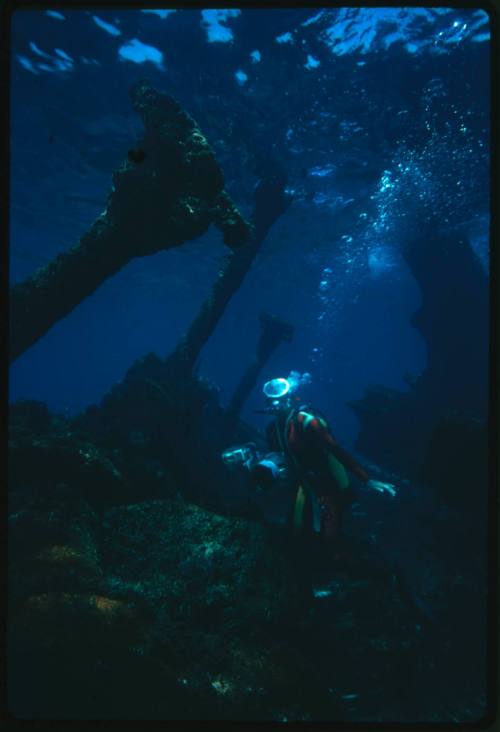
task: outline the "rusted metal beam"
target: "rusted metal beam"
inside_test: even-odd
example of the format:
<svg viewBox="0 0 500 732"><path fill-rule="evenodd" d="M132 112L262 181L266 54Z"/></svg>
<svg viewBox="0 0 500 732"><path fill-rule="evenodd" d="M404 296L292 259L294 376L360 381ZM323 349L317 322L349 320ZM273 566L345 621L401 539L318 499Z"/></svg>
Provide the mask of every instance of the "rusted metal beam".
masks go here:
<svg viewBox="0 0 500 732"><path fill-rule="evenodd" d="M68 314L107 279L135 257L148 255L180 245L201 235L213 224L221 230L226 244L233 250L249 242L250 228L224 190L224 178L212 149L194 121L175 100L158 92L146 82L140 82L131 91L132 104L144 123L144 137L135 150L129 151L128 158L113 175L113 185L107 201L107 207L76 245L39 270L25 281L13 287L10 294L10 359L14 360L38 340L59 320Z"/></svg>

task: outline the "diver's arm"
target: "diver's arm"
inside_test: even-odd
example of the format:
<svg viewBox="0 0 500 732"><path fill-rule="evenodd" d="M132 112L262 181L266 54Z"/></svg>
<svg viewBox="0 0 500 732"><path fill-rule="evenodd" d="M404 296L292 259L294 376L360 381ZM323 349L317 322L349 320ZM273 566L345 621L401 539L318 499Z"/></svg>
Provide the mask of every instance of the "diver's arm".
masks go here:
<svg viewBox="0 0 500 732"><path fill-rule="evenodd" d="M368 483L369 477L367 473L347 451L343 448L340 445L329 431L328 428L321 424L319 420L315 418L311 421L309 429L313 429L322 442L342 464L346 468L350 470L357 477L364 483Z"/></svg>
<svg viewBox="0 0 500 732"><path fill-rule="evenodd" d="M318 420L315 419L311 421L311 426L320 437L323 443L341 463L362 481L369 488L377 491L381 493L387 493L393 497L396 495L395 485L371 479L366 472L348 452L341 447L330 432L329 429Z"/></svg>
<svg viewBox="0 0 500 732"><path fill-rule="evenodd" d="M369 476L366 472L348 452L338 444L334 437L330 435L327 441L329 449L340 462L364 483L368 483L370 481Z"/></svg>
<svg viewBox="0 0 500 732"><path fill-rule="evenodd" d="M381 493L387 493L393 497L396 495L395 485L371 479L366 472L356 461L353 457L338 444L331 434L327 430L327 435L326 440L328 447L338 460L347 468L351 470L368 488Z"/></svg>
<svg viewBox="0 0 500 732"><path fill-rule="evenodd" d="M327 426L316 419L311 420L309 429L312 429L325 447L341 462L343 466L351 471L357 477L369 488L382 493L387 493L394 497L397 493L394 485L387 483L370 479L366 472L348 452L341 447L330 432Z"/></svg>

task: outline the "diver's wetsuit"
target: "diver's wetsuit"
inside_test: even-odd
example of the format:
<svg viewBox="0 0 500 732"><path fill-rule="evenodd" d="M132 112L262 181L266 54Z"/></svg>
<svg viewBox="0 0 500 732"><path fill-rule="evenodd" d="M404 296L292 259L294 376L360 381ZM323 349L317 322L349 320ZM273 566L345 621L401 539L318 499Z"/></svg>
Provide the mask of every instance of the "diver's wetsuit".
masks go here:
<svg viewBox="0 0 500 732"><path fill-rule="evenodd" d="M342 550L338 553L341 536L341 521L343 512L354 500L355 496L346 474L346 468L366 484L370 477L353 457L340 446L332 435L325 419L309 406L298 406L278 413L274 421L267 427L267 438L272 450L284 452L298 485L306 482L314 492L320 507L321 527L320 535L322 547L332 546L336 557L352 571L356 571L373 578L394 582L400 595L417 613L420 621L425 620L435 623L431 611L412 589L400 567L389 565L376 559L358 558ZM295 556L294 568L296 572L301 601L308 605L313 596L311 567L312 555L313 520L311 504L305 506L300 534L294 540Z"/></svg>
<svg viewBox="0 0 500 732"><path fill-rule="evenodd" d="M354 495L346 473L347 468L363 482L369 481L369 476L350 454L341 447L332 435L325 419L309 406L301 406L279 413L274 421L267 427L267 438L272 449L284 451L299 483L305 480L314 492L321 510L321 536L329 543L334 543L340 538L341 520L344 509L354 501Z"/></svg>

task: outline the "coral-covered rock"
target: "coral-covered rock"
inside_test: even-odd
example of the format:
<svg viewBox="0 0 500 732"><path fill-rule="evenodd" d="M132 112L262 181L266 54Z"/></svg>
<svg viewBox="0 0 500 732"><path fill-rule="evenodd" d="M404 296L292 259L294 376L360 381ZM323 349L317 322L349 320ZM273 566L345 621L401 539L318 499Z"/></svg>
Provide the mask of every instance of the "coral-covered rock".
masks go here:
<svg viewBox="0 0 500 732"><path fill-rule="evenodd" d="M170 710L174 715L186 712L185 694L168 670L157 664L151 669L151 662L144 658L140 643L145 623L144 615L131 604L102 595L62 592L49 592L29 597L9 624L9 699L11 711L17 717L55 717L84 718L105 717L146 718L150 716L168 717Z"/></svg>
<svg viewBox="0 0 500 732"><path fill-rule="evenodd" d="M68 490L82 497L98 510L146 497L162 498L175 494L176 489L162 457L161 450L151 450L148 443L149 435L142 438L139 430L130 427L130 439L126 445L116 442L111 446L106 444L106 429L95 435L88 429L92 424L92 410L87 421L79 419L69 420L59 416L50 416L44 420L43 430L37 429L32 411L26 416L26 404L18 402L11 407L9 427L9 490L10 510L15 511L24 508L33 498L43 498L59 484L69 486ZM37 407L37 413L44 414Z"/></svg>
<svg viewBox="0 0 500 732"><path fill-rule="evenodd" d="M21 437L33 432L42 433L50 429L52 422L52 417L46 404L36 400L32 400L22 399L9 406L9 426L11 435L17 437Z"/></svg>
<svg viewBox="0 0 500 732"><path fill-rule="evenodd" d="M20 587L35 589L48 588L56 588L79 589L94 585L102 578L102 572L95 558L78 551L70 546L60 545L55 545L44 549L33 556L12 563L10 570L12 581Z"/></svg>
<svg viewBox="0 0 500 732"><path fill-rule="evenodd" d="M56 467L47 459L47 479L37 492L36 474L27 472L22 481L34 483L21 508L11 510L9 529L10 558L9 691L10 708L20 717L160 719L337 720L412 718L419 713L422 698L413 687L425 688L434 649L426 646L421 632L422 614L373 563L358 566L361 579L334 565L327 553L295 542L284 530L186 503L180 497L131 503L91 504L82 498L85 493L81 463L68 461ZM115 406L111 401L109 415L117 419L130 408L130 420L123 419L124 432L108 429L112 419L96 439L102 412L71 422L52 419L40 434L27 425L13 437L14 448L42 446L56 456L55 444L72 455L83 446L91 460L109 460L141 496L150 497L150 470L182 466L201 496L216 493L219 480L225 489L238 489L230 473L225 474L217 453L225 416L201 381L178 378L179 394L189 396L189 383L199 385L187 407L199 418L180 423L176 453L174 440L165 450L167 432L154 432L164 424L165 401L175 405L173 385L165 377L165 365L155 358L133 369ZM311 606L300 593L296 561L313 579L329 583ZM146 386L159 402L150 422L146 408L134 422L135 397L140 405ZM212 413L208 424L203 420L207 403ZM241 438L254 436L241 425ZM398 681L393 691L394 668L398 668Z"/></svg>
<svg viewBox="0 0 500 732"><path fill-rule="evenodd" d="M11 473L20 484L24 480L26 486L35 482L40 486L54 484L63 480L75 487L80 486L83 494L86 498L98 498L101 491L103 504L106 502L106 493L118 494L122 476L109 458L93 445L58 438L50 437L44 440L34 440L31 445L24 445L12 450Z"/></svg>
<svg viewBox="0 0 500 732"><path fill-rule="evenodd" d="M125 480L115 465L111 456L94 444L77 439L71 430L68 423L61 429L55 428L40 434L33 432L27 432L22 435L14 433L9 444L9 491L11 495L18 494L27 498L42 497L53 487L59 483L70 485L73 491L90 500L97 505L108 505L120 500L120 494L125 492Z"/></svg>
<svg viewBox="0 0 500 732"><path fill-rule="evenodd" d="M15 611L27 596L50 591L87 591L98 588L102 579L102 573L97 539L98 523L97 516L84 501L73 494L64 486L59 486L45 497L31 502L30 506L9 516L9 599L12 607Z"/></svg>
<svg viewBox="0 0 500 732"><path fill-rule="evenodd" d="M99 648L103 645L117 645L127 647L137 640L139 628L137 611L122 601L100 595L65 592L49 592L30 596L18 613L14 625L18 632L22 632L25 639L30 638L32 643L36 645L41 643L45 649L64 646L70 644L75 651L83 645L88 649L89 645Z"/></svg>
<svg viewBox="0 0 500 732"><path fill-rule="evenodd" d="M98 554L95 537L97 526L97 517L88 504L64 484L59 484L42 498L31 501L28 507L9 516L9 559L14 560L22 559L53 545L67 545L97 561Z"/></svg>
<svg viewBox="0 0 500 732"><path fill-rule="evenodd" d="M294 599L295 589L291 569L282 553L269 542L265 528L253 522L216 515L193 505L169 501L152 501L113 509L104 515L103 558L107 574L116 579L118 593L121 582L139 581L139 594L151 599L160 599L168 610L169 616L187 622L195 621L208 631L223 623L261 625L287 614Z"/></svg>

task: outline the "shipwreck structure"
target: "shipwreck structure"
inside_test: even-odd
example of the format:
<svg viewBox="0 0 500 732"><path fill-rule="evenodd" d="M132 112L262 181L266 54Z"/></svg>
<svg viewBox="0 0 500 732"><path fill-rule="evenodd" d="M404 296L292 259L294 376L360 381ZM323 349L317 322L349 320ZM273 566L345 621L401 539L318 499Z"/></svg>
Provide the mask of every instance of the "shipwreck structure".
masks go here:
<svg viewBox="0 0 500 732"><path fill-rule="evenodd" d="M371 386L362 398L350 403L361 423L356 448L381 464L426 483L445 501L463 513L464 519L479 531L485 516L488 487L488 443L489 325L487 277L465 236L454 233L444 233L434 224L403 248L403 254L422 292L422 302L411 321L425 340L427 347L427 366L421 375L408 376L409 391L405 392L380 386Z"/></svg>
<svg viewBox="0 0 500 732"><path fill-rule="evenodd" d="M209 339L232 297L239 289L272 225L289 207L291 200L285 189L286 177L279 171L269 173L267 178L260 180L254 191L254 207L252 217L253 235L245 246L228 254L210 294L203 304L184 337L180 341L177 347L167 359L170 366L178 365L184 373L193 369L203 347Z"/></svg>
<svg viewBox="0 0 500 732"><path fill-rule="evenodd" d="M153 354L146 355L131 366L122 381L114 385L97 406L90 407L76 419L80 428L101 438L107 445L125 440L132 444L138 435L150 444L156 456L167 461L183 488L183 497L223 512L233 500L233 511L241 510L238 497L227 488L228 477L219 457L221 451L233 437L258 443L263 439L253 428L239 421L239 412L263 365L282 341L291 339L293 328L273 316L263 316L264 331L259 343L255 362L250 365L227 411L221 407L214 386L196 376L196 367L201 351L215 329L233 295L238 291L272 225L289 207L291 199L286 192L286 176L270 172L267 178L259 182L255 189L251 236L245 245L227 255L211 291L184 336L170 355L164 360ZM211 480L200 481L200 476L208 473Z"/></svg>
<svg viewBox="0 0 500 732"><path fill-rule="evenodd" d="M113 186L108 198L107 207L76 245L39 270L31 277L12 288L10 298L10 361L17 358L107 279L133 258L178 246L201 235L213 224L219 228L228 247L235 250L247 243L250 237L250 228L224 190L224 178L213 151L195 122L175 100L158 92L146 82L140 82L131 91L132 105L144 123L144 137L113 176Z"/></svg>
<svg viewBox="0 0 500 732"><path fill-rule="evenodd" d="M282 342L291 342L294 330L292 325L273 315L263 312L259 318L261 330L257 344L255 356L242 377L226 410L227 416L227 427L229 434L233 431L236 425L243 406L255 386L258 377L265 364Z"/></svg>
<svg viewBox="0 0 500 732"><path fill-rule="evenodd" d="M245 223L223 190L223 180L212 153L192 120L173 102L142 83L134 92L134 102L145 123L146 138L117 174L107 210L77 246L12 291L11 355L14 359L127 260L193 239L212 223L219 226L231 251L191 327L167 360L150 353L136 362L99 404L73 420L51 414L45 405L24 400L10 408L9 483L9 621L7 646L9 709L18 718L112 719L241 719L249 722L390 719L437 721L456 719L477 723L486 708L476 670L484 666L485 650L469 628L482 626L484 615L469 600L479 594L476 565L456 582L434 562L428 584L447 613L439 627L440 643L430 643L409 606L402 602L394 583L337 576L334 591L317 612L305 614L294 570L297 555L284 531L254 521L236 476L228 472L218 456L230 434L257 444L262 438L238 417L265 361L294 334L292 325L264 313L254 361L249 364L226 411L220 405L215 387L195 374L198 356L243 280L269 229L289 205L283 173L269 171L256 188L252 227ZM404 425L412 421L419 394L441 397L440 410L453 395L437 391L440 380L428 375L417 381ZM469 663L460 683L468 698L456 702L434 670L460 667L466 657ZM440 437L435 455L445 469L454 459L455 439L449 440L446 454ZM468 350L483 341L465 319ZM472 289L459 315L476 314ZM430 328L438 323L422 313L415 322ZM446 270L447 255L444 250L435 285ZM463 622L447 610L464 606ZM447 335L436 330L436 346Z"/></svg>

